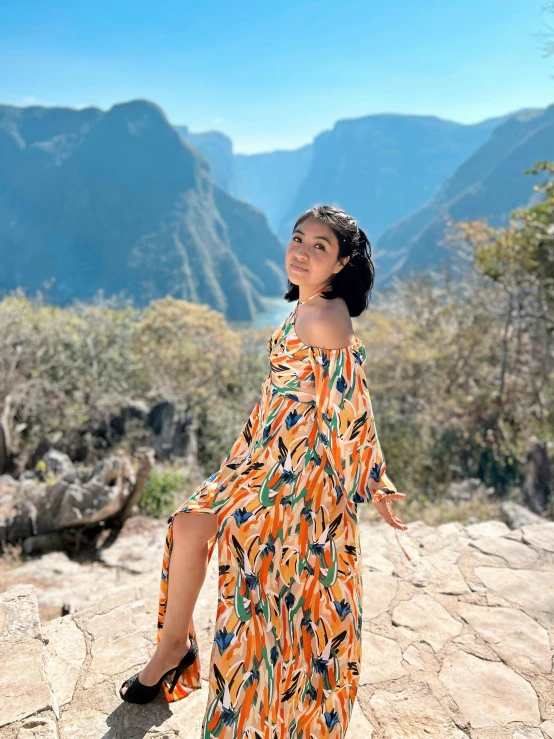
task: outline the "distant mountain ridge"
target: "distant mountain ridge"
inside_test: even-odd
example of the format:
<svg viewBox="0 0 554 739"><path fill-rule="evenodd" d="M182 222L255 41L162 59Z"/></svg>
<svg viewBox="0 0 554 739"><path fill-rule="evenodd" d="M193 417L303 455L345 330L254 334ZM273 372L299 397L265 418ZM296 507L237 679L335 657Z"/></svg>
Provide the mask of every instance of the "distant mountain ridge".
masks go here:
<svg viewBox="0 0 554 739"><path fill-rule="evenodd" d="M284 242L288 242L294 221L302 211L317 203L335 203L355 217L370 236L377 270L377 287L384 288L393 275L437 267L446 256L439 243L443 237L447 214L459 218L488 217L493 225L505 223L511 209L527 203L533 183L521 173L537 160L550 156L554 146L549 109L524 109L469 126L431 116L414 116L382 114L337 121L333 128L316 136L313 143L292 151L280 151L251 155L233 155L231 139L226 140L224 170L233 193L263 208L272 227ZM187 139L199 149L216 172L224 167L217 159L223 147L215 145L217 133L189 134Z"/></svg>
<svg viewBox="0 0 554 739"><path fill-rule="evenodd" d="M265 212L273 229L284 242L288 242L293 223L300 213L315 203L335 203L349 212L363 225L373 241L387 228L422 205L436 193L446 178L487 140L496 126L509 116L503 116L468 125L429 116L390 114L377 114L354 119L338 120L331 130L320 133L311 144L289 151L277 151L254 155L233 154L232 140L215 131L194 135L184 126L177 126L177 131L206 158L215 181L234 195L254 204Z"/></svg>
<svg viewBox="0 0 554 739"><path fill-rule="evenodd" d="M296 214L306 208L310 202L329 202L338 204L362 224L372 241L376 241L384 229L422 204L435 193L446 177L487 139L500 119L493 119L468 126L430 116L384 114L338 121L333 128L318 135L314 141L314 151L308 172L276 232L280 235L288 231Z"/></svg>
<svg viewBox="0 0 554 739"><path fill-rule="evenodd" d="M216 131L210 131L198 133L191 133L187 125L176 125L175 127L179 134L205 158L209 165L212 180L221 188L238 197L236 179L236 168L233 151L233 144L231 139L223 133Z"/></svg>
<svg viewBox="0 0 554 739"><path fill-rule="evenodd" d="M283 255L295 218L316 203L335 203L352 214L370 236L377 270L376 289L382 289L394 275L436 267L445 254L439 245L447 218L490 218L493 225L504 223L510 210L528 202L534 182L521 173L535 161L549 157L554 149L554 107L524 110L468 126L430 116L374 115L340 121L300 149L251 155L234 154L231 139L218 131L192 133L186 125L172 126L158 106L142 99L114 105L110 110L0 106L0 293L20 286L34 292L52 281L49 298L62 304L77 298L89 300L101 289L107 295L122 294L140 305L166 294L208 304L236 320L250 321L263 307L262 296L282 296L287 286Z"/></svg>
<svg viewBox="0 0 554 739"><path fill-rule="evenodd" d="M260 211L222 191L212 182L206 161L178 135L159 107L147 101L138 100L113 106L107 113L91 108L79 111L55 108L0 106L0 152L4 164L0 182L0 291L22 286L34 292L54 277L49 293L52 299L63 304L75 298L90 299L101 289L108 295L121 292L140 305L167 294L211 305L235 320L250 320L262 306L261 295L281 295L286 288L282 246Z"/></svg>
<svg viewBox="0 0 554 739"><path fill-rule="evenodd" d="M201 133L192 133L186 125L177 125L176 130L190 145L196 148L209 164L211 175L217 185L239 199L253 204L265 213L271 226L276 233L279 229L284 215L290 208L297 191L309 170L314 149L312 143L295 150L281 150L265 153L249 155L234 153L232 139L217 131L209 131ZM281 239L287 243L290 236L289 231L281 231Z"/></svg>
<svg viewBox="0 0 554 739"><path fill-rule="evenodd" d="M381 281L384 287L395 274L401 276L435 267L448 257L438 243L442 239L447 219L463 220L486 219L491 226L506 226L510 211L527 204L532 195L532 187L541 179L525 176L522 170L529 169L537 160L554 159L554 104L545 109L525 110L511 116L496 127L488 140L443 183L437 194L418 210L402 219L384 232L376 244L382 271Z"/></svg>

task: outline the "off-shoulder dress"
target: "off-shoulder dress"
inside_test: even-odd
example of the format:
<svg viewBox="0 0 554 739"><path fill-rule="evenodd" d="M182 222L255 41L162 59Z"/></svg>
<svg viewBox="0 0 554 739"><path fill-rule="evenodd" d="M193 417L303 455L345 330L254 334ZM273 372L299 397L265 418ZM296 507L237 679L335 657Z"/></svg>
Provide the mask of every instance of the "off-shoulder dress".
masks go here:
<svg viewBox="0 0 554 739"><path fill-rule="evenodd" d="M160 587L157 640L161 639L167 599L174 516L181 512L216 514L218 529L208 546L209 559L218 543L218 604L208 680L207 704L202 726L202 739L337 739L346 735L359 683L362 642L362 571L357 506L397 490L387 474L385 460L377 435L364 367L367 352L359 339L341 350L307 347L295 333L295 317L299 302L270 338L267 345L270 369L258 400L219 470L210 476L168 519ZM162 686L168 703L183 699L202 686L199 658L182 674L172 694L169 690L171 675ZM188 631L196 639L194 618Z"/></svg>

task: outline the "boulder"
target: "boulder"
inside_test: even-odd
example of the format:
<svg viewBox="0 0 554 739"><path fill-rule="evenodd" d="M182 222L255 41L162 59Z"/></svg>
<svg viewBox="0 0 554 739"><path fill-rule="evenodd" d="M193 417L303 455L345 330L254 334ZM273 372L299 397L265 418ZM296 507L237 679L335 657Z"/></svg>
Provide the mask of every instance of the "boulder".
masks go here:
<svg viewBox="0 0 554 739"><path fill-rule="evenodd" d="M0 542L13 544L33 536L33 541L26 545L26 552L35 551L43 544L49 548L53 546L53 541L48 535L70 528L99 523L123 513L122 519L131 515L133 505L137 504L154 462L154 454L152 449L141 449L138 456L138 472L135 472L131 459L124 453L118 452L108 456L93 468L79 473L74 468L52 484L32 480L12 481L10 477L7 484L0 484Z"/></svg>

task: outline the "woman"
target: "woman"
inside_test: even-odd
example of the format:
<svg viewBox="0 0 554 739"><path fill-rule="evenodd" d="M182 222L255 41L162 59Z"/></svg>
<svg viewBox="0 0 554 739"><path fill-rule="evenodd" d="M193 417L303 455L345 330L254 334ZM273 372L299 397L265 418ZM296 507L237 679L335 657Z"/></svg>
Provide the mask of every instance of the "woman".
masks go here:
<svg viewBox="0 0 554 739"><path fill-rule="evenodd" d="M370 501L393 528L407 530L393 510L390 501L404 498L385 473L386 465L377 435L363 366L367 354L361 341L353 335L351 318L365 310L374 275L368 238L349 215L334 206L319 206L306 211L296 222L286 254L289 289L285 297L298 303L266 344L271 368L251 415L221 466L170 518L163 559L156 652L147 666L122 685L121 697L131 702L149 702L163 689L168 702L178 701L201 687L200 664L192 612L217 540L219 569L217 622L211 655L208 700L202 728L202 737L267 739L345 736L359 683L362 633L362 585L357 504Z"/></svg>

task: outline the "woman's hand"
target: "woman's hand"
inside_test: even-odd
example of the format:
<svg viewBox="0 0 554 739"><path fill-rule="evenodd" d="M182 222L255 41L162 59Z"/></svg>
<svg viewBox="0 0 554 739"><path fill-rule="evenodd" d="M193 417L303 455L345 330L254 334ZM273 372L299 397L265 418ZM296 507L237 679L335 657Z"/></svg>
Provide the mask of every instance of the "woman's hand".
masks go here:
<svg viewBox="0 0 554 739"><path fill-rule="evenodd" d="M408 526L402 523L400 519L396 515L392 507L391 499L395 499L399 500L406 497L405 493L396 492L394 493L384 494L380 500L371 500L374 506L387 523L395 528L402 530L407 530Z"/></svg>

